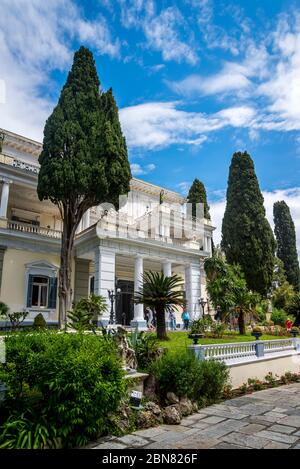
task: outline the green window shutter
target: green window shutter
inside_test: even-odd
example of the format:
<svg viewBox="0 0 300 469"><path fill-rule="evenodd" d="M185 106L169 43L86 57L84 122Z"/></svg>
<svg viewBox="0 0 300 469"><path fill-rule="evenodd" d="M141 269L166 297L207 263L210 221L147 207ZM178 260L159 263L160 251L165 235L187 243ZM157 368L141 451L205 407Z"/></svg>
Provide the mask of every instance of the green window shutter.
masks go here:
<svg viewBox="0 0 300 469"><path fill-rule="evenodd" d="M56 307L57 288L57 278L51 278L50 276L49 280L49 284L48 301L48 308L55 309Z"/></svg>
<svg viewBox="0 0 300 469"><path fill-rule="evenodd" d="M95 278L93 275L90 279L90 295L94 294L94 282Z"/></svg>
<svg viewBox="0 0 300 469"><path fill-rule="evenodd" d="M27 307L31 307L32 305L32 298L33 280L34 275L29 275L28 278L27 298Z"/></svg>

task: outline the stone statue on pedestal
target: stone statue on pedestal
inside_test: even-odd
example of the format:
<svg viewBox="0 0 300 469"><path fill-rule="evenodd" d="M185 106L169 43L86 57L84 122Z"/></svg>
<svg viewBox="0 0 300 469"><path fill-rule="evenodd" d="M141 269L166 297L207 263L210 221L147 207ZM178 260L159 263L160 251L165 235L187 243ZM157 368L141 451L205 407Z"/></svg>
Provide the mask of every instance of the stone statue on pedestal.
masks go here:
<svg viewBox="0 0 300 469"><path fill-rule="evenodd" d="M114 337L117 345L120 356L123 362L123 367L126 372L131 373L135 373L137 366L137 361L136 357L135 352L129 345L127 337L127 332L125 328L121 326L117 326L117 331Z"/></svg>

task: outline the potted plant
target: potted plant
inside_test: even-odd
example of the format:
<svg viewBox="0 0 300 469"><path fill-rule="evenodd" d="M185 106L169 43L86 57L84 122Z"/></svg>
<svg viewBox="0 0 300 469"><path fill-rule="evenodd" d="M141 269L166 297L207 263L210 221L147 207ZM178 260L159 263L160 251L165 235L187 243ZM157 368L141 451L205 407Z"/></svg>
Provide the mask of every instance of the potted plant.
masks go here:
<svg viewBox="0 0 300 469"><path fill-rule="evenodd" d="M198 340L204 337L205 335L202 333L192 333L188 335L188 338L192 339L195 346L196 345L198 344Z"/></svg>
<svg viewBox="0 0 300 469"><path fill-rule="evenodd" d="M294 326L295 327L292 327L291 331L290 331L294 338L299 334L299 328Z"/></svg>
<svg viewBox="0 0 300 469"><path fill-rule="evenodd" d="M252 331L251 335L255 337L256 341L257 340L261 337L262 333L262 331L260 327L254 327Z"/></svg>

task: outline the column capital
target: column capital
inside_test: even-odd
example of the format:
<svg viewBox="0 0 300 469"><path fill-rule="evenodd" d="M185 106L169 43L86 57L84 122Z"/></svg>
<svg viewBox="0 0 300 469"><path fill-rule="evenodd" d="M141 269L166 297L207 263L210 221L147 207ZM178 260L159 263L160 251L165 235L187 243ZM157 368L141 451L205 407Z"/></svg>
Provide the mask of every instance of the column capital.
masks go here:
<svg viewBox="0 0 300 469"><path fill-rule="evenodd" d="M1 176L0 177L0 183L5 184L9 184L9 185L13 183L13 181L5 177Z"/></svg>

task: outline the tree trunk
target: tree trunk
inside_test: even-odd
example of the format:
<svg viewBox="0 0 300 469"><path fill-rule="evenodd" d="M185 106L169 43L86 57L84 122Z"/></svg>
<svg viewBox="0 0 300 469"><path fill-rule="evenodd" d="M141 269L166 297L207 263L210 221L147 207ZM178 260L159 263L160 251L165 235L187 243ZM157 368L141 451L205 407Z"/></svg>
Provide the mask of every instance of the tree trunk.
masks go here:
<svg viewBox="0 0 300 469"><path fill-rule="evenodd" d="M166 340L167 338L166 330L165 317L165 313L164 308L156 308L157 329L157 338L160 340Z"/></svg>
<svg viewBox="0 0 300 469"><path fill-rule="evenodd" d="M244 335L246 334L245 323L244 312L241 310L239 313L238 321L239 331L240 335Z"/></svg>
<svg viewBox="0 0 300 469"><path fill-rule="evenodd" d="M72 270L72 254L75 232L78 225L72 215L71 211L68 207L64 207L63 228L61 247L61 249L59 279L59 287L58 291L59 301L59 328L61 329L65 328L67 320L67 311L71 309L72 303L71 278Z"/></svg>

